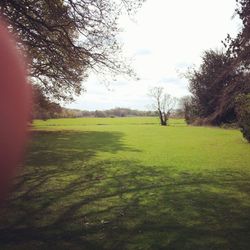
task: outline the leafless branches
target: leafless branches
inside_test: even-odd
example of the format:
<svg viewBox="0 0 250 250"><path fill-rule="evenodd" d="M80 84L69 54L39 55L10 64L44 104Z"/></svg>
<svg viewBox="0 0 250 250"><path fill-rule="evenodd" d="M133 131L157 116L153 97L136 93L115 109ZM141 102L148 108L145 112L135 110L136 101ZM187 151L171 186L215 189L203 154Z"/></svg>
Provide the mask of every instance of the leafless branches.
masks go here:
<svg viewBox="0 0 250 250"><path fill-rule="evenodd" d="M164 92L164 88L162 87L155 87L149 90L149 96L152 97L153 101L152 107L158 112L159 117L161 124L161 125L166 126L169 118L177 102L177 98L173 97L170 95Z"/></svg>

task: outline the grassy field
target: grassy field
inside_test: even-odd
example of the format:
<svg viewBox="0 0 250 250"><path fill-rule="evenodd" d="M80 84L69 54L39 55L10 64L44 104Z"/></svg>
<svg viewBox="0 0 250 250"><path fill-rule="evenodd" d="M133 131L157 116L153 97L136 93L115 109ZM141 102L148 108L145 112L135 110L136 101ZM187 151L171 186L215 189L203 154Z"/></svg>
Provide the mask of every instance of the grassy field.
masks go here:
<svg viewBox="0 0 250 250"><path fill-rule="evenodd" d="M250 146L242 137L240 131L206 127L187 127L182 120L171 120L168 127L159 126L157 118L85 118L83 119L63 119L43 121L35 121L25 166L14 181L13 191L8 201L1 210L0 225L0 249L155 249L249 249L250 245Z"/></svg>

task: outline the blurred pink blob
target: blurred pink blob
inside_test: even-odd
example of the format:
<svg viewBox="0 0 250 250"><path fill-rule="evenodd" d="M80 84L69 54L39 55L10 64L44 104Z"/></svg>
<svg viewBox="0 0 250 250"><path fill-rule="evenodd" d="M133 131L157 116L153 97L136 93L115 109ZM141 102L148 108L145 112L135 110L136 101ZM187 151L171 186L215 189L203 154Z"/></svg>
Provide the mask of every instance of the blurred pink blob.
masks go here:
<svg viewBox="0 0 250 250"><path fill-rule="evenodd" d="M19 163L21 162L24 150L26 138L27 126L29 117L31 100L30 102L30 88L27 82L26 72L24 60L21 57L16 48L15 42L7 30L4 22L0 22L0 200L5 195L11 180Z"/></svg>

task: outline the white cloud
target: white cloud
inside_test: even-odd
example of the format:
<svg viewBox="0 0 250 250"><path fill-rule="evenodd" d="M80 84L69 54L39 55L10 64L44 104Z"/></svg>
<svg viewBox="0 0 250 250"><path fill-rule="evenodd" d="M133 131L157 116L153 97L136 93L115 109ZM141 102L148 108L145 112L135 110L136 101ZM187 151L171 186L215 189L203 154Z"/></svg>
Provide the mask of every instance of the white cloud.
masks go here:
<svg viewBox="0 0 250 250"><path fill-rule="evenodd" d="M93 110L98 109L106 109L120 106L141 109L146 109L150 102L147 93L150 87L158 85L164 86L170 94L179 97L188 94L188 82L179 75L190 66L199 64L201 55L204 50L212 48L218 48L222 47L221 40L224 40L227 34L235 35L239 28L239 20L232 18L236 5L234 0L147 0L147 1L137 15L134 22L125 16L121 18L121 25L124 31L120 34L120 38L124 46L124 55L133 58L133 65L140 79L136 81L120 78L115 82L110 84L109 88L100 82L103 82L95 76L91 76L84 84L88 91L67 107Z"/></svg>

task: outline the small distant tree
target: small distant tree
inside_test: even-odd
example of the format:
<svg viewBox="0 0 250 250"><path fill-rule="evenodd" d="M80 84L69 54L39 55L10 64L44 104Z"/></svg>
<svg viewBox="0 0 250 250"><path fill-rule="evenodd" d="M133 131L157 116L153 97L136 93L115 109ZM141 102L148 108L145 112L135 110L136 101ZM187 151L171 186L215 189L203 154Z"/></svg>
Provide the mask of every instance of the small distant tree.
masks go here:
<svg viewBox="0 0 250 250"><path fill-rule="evenodd" d="M164 92L164 88L162 87L155 87L151 89L150 88L149 95L153 100L153 107L158 113L159 118L162 126L166 126L169 118L175 106L177 99L168 94Z"/></svg>
<svg viewBox="0 0 250 250"><path fill-rule="evenodd" d="M44 95L40 87L34 85L32 88L32 94L33 98L32 107L32 116L31 114L32 119L41 119L46 120L52 118L57 118L61 116L62 114L62 108L59 104L52 101Z"/></svg>
<svg viewBox="0 0 250 250"><path fill-rule="evenodd" d="M106 111L102 111L96 110L95 113L95 115L93 116L101 118L107 117L106 113L104 112Z"/></svg>

